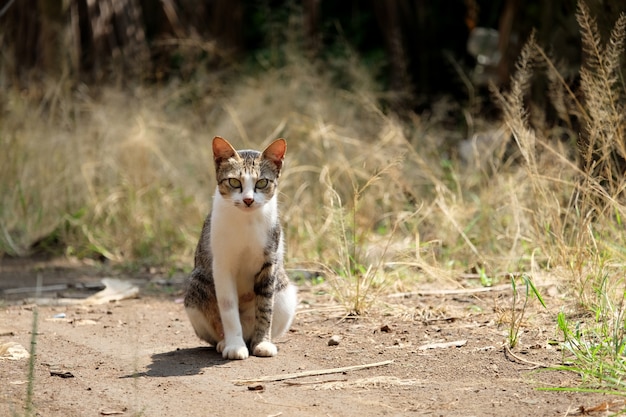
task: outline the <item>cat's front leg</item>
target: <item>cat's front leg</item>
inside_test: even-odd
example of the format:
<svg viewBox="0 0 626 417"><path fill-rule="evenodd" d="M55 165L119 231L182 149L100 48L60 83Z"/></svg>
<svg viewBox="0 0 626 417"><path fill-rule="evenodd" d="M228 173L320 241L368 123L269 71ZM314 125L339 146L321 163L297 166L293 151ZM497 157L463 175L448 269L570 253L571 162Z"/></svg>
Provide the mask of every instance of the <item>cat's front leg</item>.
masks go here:
<svg viewBox="0 0 626 417"><path fill-rule="evenodd" d="M274 265L266 264L255 278L254 288L256 305L255 316L255 327L251 342L251 347L253 355L263 357L272 357L277 355L277 348L271 341L271 328L273 312L275 286Z"/></svg>
<svg viewBox="0 0 626 417"><path fill-rule="evenodd" d="M257 294L256 301L257 305L256 316L256 324L254 334L251 343L252 355L259 357L272 357L277 355L278 351L276 346L271 341L271 321L273 310L273 297L259 296Z"/></svg>
<svg viewBox="0 0 626 417"><path fill-rule="evenodd" d="M216 275L215 286L218 305L220 312L224 335L224 339L217 343L216 350L222 353L223 358L228 359L245 359L249 357L249 352L243 338L242 328L239 315L237 290L233 279L225 279L228 275L221 275L221 279L217 279L217 272Z"/></svg>
<svg viewBox="0 0 626 417"><path fill-rule="evenodd" d="M238 308L227 308L231 305L236 305L236 300L226 299L219 299L218 302L220 307L222 323L224 330L224 339L217 343L216 350L222 353L223 358L232 360L237 359L245 359L249 357L249 352L242 335L242 328L239 319Z"/></svg>

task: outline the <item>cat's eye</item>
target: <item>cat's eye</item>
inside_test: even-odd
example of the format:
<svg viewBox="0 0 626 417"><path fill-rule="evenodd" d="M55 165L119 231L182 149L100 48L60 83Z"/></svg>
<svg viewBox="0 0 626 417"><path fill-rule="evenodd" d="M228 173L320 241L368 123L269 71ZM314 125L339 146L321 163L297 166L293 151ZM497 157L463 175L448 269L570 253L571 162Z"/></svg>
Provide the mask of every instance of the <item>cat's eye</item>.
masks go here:
<svg viewBox="0 0 626 417"><path fill-rule="evenodd" d="M229 186L233 188L241 188L242 186L241 181L235 178L229 178L228 181Z"/></svg>
<svg viewBox="0 0 626 417"><path fill-rule="evenodd" d="M256 182L255 187L257 189L263 189L267 187L269 183L270 182L266 179L261 179Z"/></svg>

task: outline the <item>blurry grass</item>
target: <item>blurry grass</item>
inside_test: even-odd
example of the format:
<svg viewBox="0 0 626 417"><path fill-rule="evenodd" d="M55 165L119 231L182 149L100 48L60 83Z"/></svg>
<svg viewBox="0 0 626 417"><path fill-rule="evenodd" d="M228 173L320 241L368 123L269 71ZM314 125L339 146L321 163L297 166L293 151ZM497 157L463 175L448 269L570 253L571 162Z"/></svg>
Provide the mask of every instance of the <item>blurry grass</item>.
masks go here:
<svg viewBox="0 0 626 417"><path fill-rule="evenodd" d="M479 270L482 277L500 277L531 270L532 258L542 269L567 269L583 306L594 283L586 283L602 258L609 274L618 274L625 262L623 176L607 176L584 157L610 148L608 133L619 143L624 140L620 97L609 95L609 101L579 102L533 40L527 46L509 92L495 94L504 114L502 122L473 119L450 129L448 111L456 105L445 100L433 104L431 112L400 119L378 104L384 95L358 57L346 45L330 64L305 58L295 36L286 36L276 53L261 57L265 71L258 73L241 72L228 76L199 72L188 82L121 90L111 87L68 89L52 82L42 100L31 100L25 92L6 91L6 107L0 119L0 254L24 255L35 245L71 256L105 258L118 262L157 265L190 265L204 216L209 212L214 186L210 138L219 134L241 148L260 148L280 135L288 140L286 168L279 191L290 267L319 269L330 275L339 298L353 311L366 311L380 291L402 291L420 283L445 281L447 285L466 285L460 274ZM535 66L546 70L552 83L550 91L567 122L557 128L577 138L578 132L570 120L579 117L592 134L590 153L580 155L570 144L553 141L557 127L529 114L525 101ZM595 73L591 67L585 80L586 98L607 84L587 82ZM609 113L586 111L590 105L616 107ZM610 113L612 126L601 118ZM483 285L498 284L492 280L483 280ZM516 145L506 148L511 136ZM613 159L606 157L605 170ZM466 138L466 130L477 134ZM467 114L481 114L473 108Z"/></svg>
<svg viewBox="0 0 626 417"><path fill-rule="evenodd" d="M158 263L167 263L192 251L185 248L193 239L196 227L190 230L187 219L201 214L200 199L195 197L193 187L204 179L189 182L189 165L173 159L172 155L185 153L190 160L203 154L203 149L194 149L194 140L185 140L193 126L173 125L161 120L158 111L166 102L160 97L145 98L158 101L149 107L143 99L104 89L101 100L107 104L97 103L85 97L67 97L66 112L48 116L44 112L36 117L27 114L33 110L26 102L12 108L0 134L5 160L0 171L2 194L0 204L1 250L8 254L24 254L34 242L58 242L70 256L102 256L116 261L142 259ZM21 123L28 118L39 122Z"/></svg>
<svg viewBox="0 0 626 417"><path fill-rule="evenodd" d="M34 402L35 367L37 355L36 354L37 338L38 334L37 330L38 326L38 310L36 306L33 309L33 321L31 329L30 354L28 361L27 388L24 407L25 409L25 416L29 417L35 415ZM38 288L41 284L41 278L38 277Z"/></svg>

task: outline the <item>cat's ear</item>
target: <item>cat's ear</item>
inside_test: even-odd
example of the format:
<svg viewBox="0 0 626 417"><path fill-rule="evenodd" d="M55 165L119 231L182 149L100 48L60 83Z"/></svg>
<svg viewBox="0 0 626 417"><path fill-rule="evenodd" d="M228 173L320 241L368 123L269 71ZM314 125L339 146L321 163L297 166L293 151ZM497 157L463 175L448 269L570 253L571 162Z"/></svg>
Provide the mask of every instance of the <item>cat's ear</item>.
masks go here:
<svg viewBox="0 0 626 417"><path fill-rule="evenodd" d="M226 160L233 157L238 158L237 152L230 143L226 140L216 135L213 140L212 145L214 160L217 166L222 162L220 161Z"/></svg>
<svg viewBox="0 0 626 417"><path fill-rule="evenodd" d="M263 156L268 159L275 163L279 170L282 166L282 165L286 151L286 143L285 139L280 138L271 143L263 152Z"/></svg>

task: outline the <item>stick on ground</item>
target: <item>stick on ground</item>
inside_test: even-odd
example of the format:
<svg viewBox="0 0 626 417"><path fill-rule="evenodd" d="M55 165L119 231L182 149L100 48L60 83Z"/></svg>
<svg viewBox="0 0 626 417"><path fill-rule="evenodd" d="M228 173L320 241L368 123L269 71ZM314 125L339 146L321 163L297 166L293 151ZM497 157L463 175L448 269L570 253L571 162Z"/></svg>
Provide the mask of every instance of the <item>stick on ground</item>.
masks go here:
<svg viewBox="0 0 626 417"><path fill-rule="evenodd" d="M261 382L271 382L304 377L346 372L387 365L392 363L393 359L381 362L336 368L306 371L295 373L264 376L258 378L233 380L234 385L244 385Z"/></svg>

